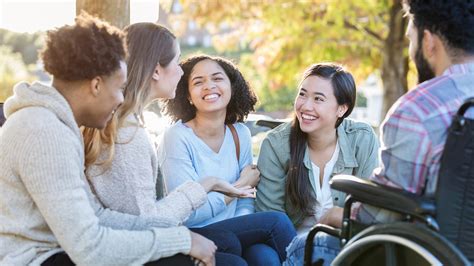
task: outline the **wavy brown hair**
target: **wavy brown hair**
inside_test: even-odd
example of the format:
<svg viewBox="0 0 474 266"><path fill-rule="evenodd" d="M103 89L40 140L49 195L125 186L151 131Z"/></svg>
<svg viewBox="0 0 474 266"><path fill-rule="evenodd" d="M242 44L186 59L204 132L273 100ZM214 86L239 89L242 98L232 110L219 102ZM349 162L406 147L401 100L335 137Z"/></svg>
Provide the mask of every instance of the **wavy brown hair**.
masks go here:
<svg viewBox="0 0 474 266"><path fill-rule="evenodd" d="M124 90L124 101L117 111L111 121L107 124L106 128L101 130L89 128L83 128L83 133L85 148L86 167L92 164L103 165L105 169L110 166L113 159L117 133L119 129L124 126L126 118L131 114L135 114L140 123L134 126L143 126L143 112L150 94L150 87L152 76L157 64L163 67L167 67L176 55L176 45L178 45L176 38L166 27L153 23L135 23L125 28L127 49L128 53L127 64L128 68L127 73L127 81ZM108 149L108 157L103 161L98 161L98 157L104 149Z"/></svg>
<svg viewBox="0 0 474 266"><path fill-rule="evenodd" d="M172 121L182 120L183 123L193 119L196 115L196 110L195 106L190 104L189 100L189 81L190 75L195 65L201 61L206 60L211 60L217 63L224 71L230 80L232 93L231 98L226 110L225 124L232 124L236 122L242 122L251 111L254 111L254 107L257 101L257 98L250 86L236 66L230 61L220 57L214 57L206 55L198 55L189 58L180 64L184 73L177 86L176 94L176 98L166 100L163 107L164 112L171 117Z"/></svg>
<svg viewBox="0 0 474 266"><path fill-rule="evenodd" d="M293 208L307 216L314 214L314 207L315 199L313 195L308 172L304 164L304 157L307 146L307 141L308 135L300 129L299 121L295 116L292 122L290 134L290 156L289 169L285 188L287 197ZM331 81L333 89L338 105L347 105L348 108L344 115L336 121L335 127L337 128L347 116L349 116L355 106L356 98L356 87L352 75L339 65L328 63L323 64L316 64L309 67L303 75L303 80L311 76L317 76Z"/></svg>

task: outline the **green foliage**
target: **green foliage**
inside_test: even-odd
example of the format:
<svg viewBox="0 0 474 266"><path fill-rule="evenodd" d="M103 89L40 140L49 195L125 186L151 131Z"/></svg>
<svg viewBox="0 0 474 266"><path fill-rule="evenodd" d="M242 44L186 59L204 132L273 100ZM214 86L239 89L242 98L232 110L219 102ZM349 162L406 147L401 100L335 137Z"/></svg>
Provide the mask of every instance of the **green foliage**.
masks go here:
<svg viewBox="0 0 474 266"><path fill-rule="evenodd" d="M38 50L42 47L44 42L43 38L45 33L39 32L31 34L27 33L18 33L9 31L4 29L0 29L0 45L9 46L14 53L20 53L23 61L26 65L33 64L37 62L38 58Z"/></svg>
<svg viewBox="0 0 474 266"><path fill-rule="evenodd" d="M356 106L359 107L367 107L367 98L362 93L358 92L357 93L356 102Z"/></svg>
<svg viewBox="0 0 474 266"><path fill-rule="evenodd" d="M326 61L333 61L344 64L354 75L358 83L366 78L369 74L382 67L382 61L386 55L384 49L386 39L390 31L390 7L400 4L401 0L354 0L350 1L322 0L300 0L296 1L278 0L244 1L204 0L199 1L187 0L182 2L184 13L204 25L225 23L238 31L241 37L240 42L245 41L253 51L252 60L241 60L241 67L254 70L246 72L251 74L252 79L257 79L256 89L260 96L262 105L281 103L282 107L291 105L294 96L290 97L290 88L295 88L304 69L314 63ZM271 98L276 94L283 94L277 99ZM226 41L219 40L220 44Z"/></svg>
<svg viewBox="0 0 474 266"><path fill-rule="evenodd" d="M38 62L38 51L43 45L43 39L44 33L39 32L31 34L27 33L18 33L9 31L4 29L0 29L0 102L4 102L13 92L12 89L15 84L21 81L27 81L32 82L35 78L34 73L37 60Z"/></svg>
<svg viewBox="0 0 474 266"><path fill-rule="evenodd" d="M0 102L4 102L8 96L9 96L13 93L12 89L15 84L20 81L28 78L28 72L27 68L23 62L20 54L12 52L11 48L4 46L0 46L0 71L1 75L0 82Z"/></svg>

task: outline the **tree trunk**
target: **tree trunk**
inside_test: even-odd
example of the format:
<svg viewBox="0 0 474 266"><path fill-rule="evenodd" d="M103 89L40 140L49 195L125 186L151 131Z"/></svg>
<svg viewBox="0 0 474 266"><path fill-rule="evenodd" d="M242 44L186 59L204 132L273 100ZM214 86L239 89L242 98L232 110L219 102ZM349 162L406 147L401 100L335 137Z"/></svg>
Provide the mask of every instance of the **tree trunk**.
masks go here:
<svg viewBox="0 0 474 266"><path fill-rule="evenodd" d="M130 24L130 0L76 0L76 15L80 14L82 10L87 12L92 15L97 16L107 21L113 25L121 29Z"/></svg>
<svg viewBox="0 0 474 266"><path fill-rule="evenodd" d="M407 23L407 19L403 17L403 12L400 0L395 0L390 10L389 33L385 42L383 53L381 76L384 88L383 110L382 116L383 118L389 109L398 98L407 92L408 57L404 51L406 46L405 32Z"/></svg>

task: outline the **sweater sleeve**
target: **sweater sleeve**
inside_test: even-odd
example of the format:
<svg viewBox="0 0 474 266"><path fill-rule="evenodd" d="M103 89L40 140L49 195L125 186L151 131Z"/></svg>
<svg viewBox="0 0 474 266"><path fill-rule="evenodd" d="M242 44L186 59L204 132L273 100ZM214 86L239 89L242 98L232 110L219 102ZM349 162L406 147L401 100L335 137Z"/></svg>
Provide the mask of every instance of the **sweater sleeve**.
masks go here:
<svg viewBox="0 0 474 266"><path fill-rule="evenodd" d="M139 264L180 253L189 253L191 242L189 230L184 227L165 228L161 229L155 228L139 231L117 230L101 225L90 202L90 197L86 188L87 184L81 176L83 171L82 160L82 147L77 139L69 133L55 129L51 126L38 129L25 140L21 153L23 158L18 158L17 170L25 186L60 245L76 264L84 265L125 264ZM123 216L116 213L114 217L119 224L121 218L126 219L127 215Z"/></svg>
<svg viewBox="0 0 474 266"><path fill-rule="evenodd" d="M199 181L200 179L193 165L193 160L188 141L180 130L185 130L182 128L177 128L176 125L167 130L160 144L159 150L160 164L167 187L169 191L175 190L181 185L189 181ZM226 209L226 205L223 194L215 192L208 193L206 202L192 213L186 222L187 225L191 226L205 221L217 215Z"/></svg>
<svg viewBox="0 0 474 266"><path fill-rule="evenodd" d="M105 170L98 166L92 166L88 168L88 173L91 177L91 182L94 186L94 190L103 205L108 208L129 214L140 215L140 219L135 222L134 229L150 225L164 227L181 225L188 216L197 208L205 202L207 196L202 186L194 182L183 184L166 197L158 201L156 200L155 183L158 165L154 146L152 145L144 128L138 127L127 127L119 130L119 143L116 147L113 161L110 167ZM99 209L101 221L115 227L113 216L109 209ZM102 157L109 155L104 152Z"/></svg>
<svg viewBox="0 0 474 266"><path fill-rule="evenodd" d="M253 163L251 134L250 131L244 124L239 123L235 125L238 133L240 145L239 171L241 171L247 166ZM235 216L239 216L253 213L255 212L254 203L255 200L250 198L243 198L238 200L236 208Z"/></svg>
<svg viewBox="0 0 474 266"><path fill-rule="evenodd" d="M180 225L197 209L207 202L207 194L203 187L199 183L191 181L186 181L162 199L156 202L156 212L161 221L166 219L175 223L174 226Z"/></svg>

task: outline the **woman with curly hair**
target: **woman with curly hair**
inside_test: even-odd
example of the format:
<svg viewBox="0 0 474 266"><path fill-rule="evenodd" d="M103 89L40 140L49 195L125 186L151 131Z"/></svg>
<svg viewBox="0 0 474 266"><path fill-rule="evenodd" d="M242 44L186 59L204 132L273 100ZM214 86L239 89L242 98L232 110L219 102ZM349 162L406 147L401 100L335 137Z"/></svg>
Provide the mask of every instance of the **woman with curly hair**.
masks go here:
<svg viewBox="0 0 474 266"><path fill-rule="evenodd" d="M157 201L156 190L156 181L159 173L156 151L148 135L143 117L145 106L158 99L174 98L176 86L183 72L179 65L180 49L178 40L166 27L153 23L136 23L125 28L127 49L128 78L123 91L125 99L105 129L83 128L85 151L86 174L97 198L105 207L120 212L152 218L161 221L165 227L180 226L189 215L206 201L207 192L216 191L235 197L253 197L252 189L237 189L224 180L209 176L198 182L187 182L165 197ZM231 265L244 265L240 252L241 247L233 233L223 230L208 230L204 228L190 230L191 240L199 238L205 242L217 245L216 262ZM189 249L189 243L176 242L176 246L184 250ZM208 264L205 257L192 254L194 260ZM213 240L204 239L200 235Z"/></svg>
<svg viewBox="0 0 474 266"><path fill-rule="evenodd" d="M123 100L122 90L126 80L125 52L122 31L84 13L77 17L74 25L68 25L49 31L42 57L45 68L53 77L51 86L37 82L30 84L23 82L15 86L14 95L5 102L5 113L8 118L2 129L0 136L0 265L136 265L154 261L148 265L168 265L183 257L182 253L197 257L213 258L215 247L213 243L199 236L193 237L185 226L164 228L165 222L158 219L134 216L105 209L95 200L84 172L84 145L79 127L104 128Z"/></svg>
<svg viewBox="0 0 474 266"><path fill-rule="evenodd" d="M257 99L249 85L235 65L223 58L201 55L191 57L181 64L184 74L178 84L175 98L167 101L164 107L166 113L177 123L166 131L159 146L160 164L167 187L172 190L189 181L198 181L207 176L215 176L227 181L238 188L257 186L259 172L252 163L251 141L249 129L241 123L251 110L252 112ZM294 228L285 214L273 212L254 214L253 199L240 199L212 192L208 194L206 203L194 211L185 224L189 226L221 229L225 228L237 234L242 245L243 255L249 265L279 265L286 259L285 246L295 234ZM253 175L245 174L252 171Z"/></svg>

